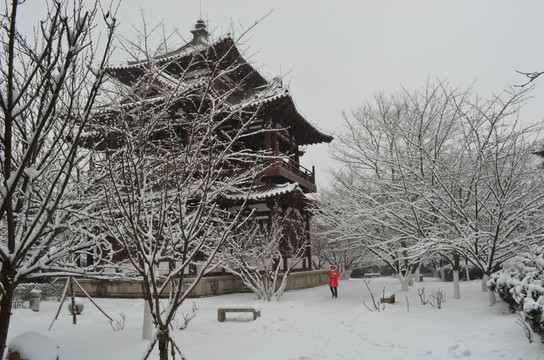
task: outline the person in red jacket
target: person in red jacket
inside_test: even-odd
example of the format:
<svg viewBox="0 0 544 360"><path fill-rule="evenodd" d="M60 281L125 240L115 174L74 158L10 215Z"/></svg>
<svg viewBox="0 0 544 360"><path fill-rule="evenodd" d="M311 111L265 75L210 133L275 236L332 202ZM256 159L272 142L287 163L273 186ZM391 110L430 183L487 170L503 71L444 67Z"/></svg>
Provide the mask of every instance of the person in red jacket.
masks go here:
<svg viewBox="0 0 544 360"><path fill-rule="evenodd" d="M330 269L328 273L329 282L329 286L332 294L333 299L338 297L338 289L337 291L338 283L338 279L340 275L340 274L335 264L331 264Z"/></svg>

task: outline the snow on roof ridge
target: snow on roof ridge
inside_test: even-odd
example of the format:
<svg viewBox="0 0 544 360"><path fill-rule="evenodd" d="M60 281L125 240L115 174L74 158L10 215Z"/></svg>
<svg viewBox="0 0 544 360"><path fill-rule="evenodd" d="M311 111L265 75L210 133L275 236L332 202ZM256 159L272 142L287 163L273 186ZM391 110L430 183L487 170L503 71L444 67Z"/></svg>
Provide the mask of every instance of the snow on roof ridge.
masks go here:
<svg viewBox="0 0 544 360"><path fill-rule="evenodd" d="M246 194L248 193L241 192L237 194L231 194L225 195L226 198L232 200L242 200L247 197L252 200L257 200L264 199L276 196L290 193L295 192L300 192L303 196L304 194L298 183L294 183L274 184L265 185L257 187L251 189L249 196Z"/></svg>
<svg viewBox="0 0 544 360"><path fill-rule="evenodd" d="M214 41L207 44L200 44L202 43L194 44L188 43L177 49L165 54L159 55L154 58L157 61L161 62L168 61L188 55L194 52L200 51L207 48L212 47L228 39L233 39L230 35L220 37ZM108 69L115 70L121 70L133 68L148 62L148 60L138 60L134 61L129 61L124 65L108 66Z"/></svg>
<svg viewBox="0 0 544 360"><path fill-rule="evenodd" d="M289 87L279 86L276 83L272 82L262 89L255 92L251 96L237 104L237 106L242 108L247 106L251 106L268 103L283 97L291 97Z"/></svg>

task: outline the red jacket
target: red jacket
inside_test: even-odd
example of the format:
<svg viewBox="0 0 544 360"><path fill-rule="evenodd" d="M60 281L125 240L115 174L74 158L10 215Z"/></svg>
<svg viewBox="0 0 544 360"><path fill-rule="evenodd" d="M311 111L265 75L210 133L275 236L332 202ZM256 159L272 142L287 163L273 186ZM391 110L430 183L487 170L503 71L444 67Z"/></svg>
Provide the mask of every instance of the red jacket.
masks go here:
<svg viewBox="0 0 544 360"><path fill-rule="evenodd" d="M332 287L337 287L338 285L338 279L340 275L338 270L331 270L328 272L329 282L329 286Z"/></svg>

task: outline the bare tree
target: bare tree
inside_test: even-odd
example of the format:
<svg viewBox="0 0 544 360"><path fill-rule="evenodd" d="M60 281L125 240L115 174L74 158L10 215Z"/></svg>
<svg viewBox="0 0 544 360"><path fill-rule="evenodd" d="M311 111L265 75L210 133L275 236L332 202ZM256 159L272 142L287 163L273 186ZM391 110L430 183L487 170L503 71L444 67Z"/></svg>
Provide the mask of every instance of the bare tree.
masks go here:
<svg viewBox="0 0 544 360"><path fill-rule="evenodd" d="M489 101L483 101L466 90L451 89L446 83L436 83L413 93L405 92L391 97L377 96L373 104L367 104L346 119L346 133L341 136L334 155L345 167L335 177L334 190L343 197L331 211L340 231L347 239L357 237L364 239L366 247L378 257L398 270L403 269L407 278L427 256L440 255L454 264L454 270L458 271L461 256L488 275L519 249L540 240L541 228L535 221L544 192L540 178L541 169L536 166L531 154L540 126L521 128L517 120L518 111L530 89L507 91ZM458 289L454 291L454 297L460 297Z"/></svg>
<svg viewBox="0 0 544 360"><path fill-rule="evenodd" d="M354 269L364 266L374 265L374 258L365 247L365 240L358 236L346 236L343 225L345 220L343 213L336 212L335 204L344 200L337 197L340 196L332 192L324 192L318 199L314 212L319 215L312 218L313 225L312 240L312 261L316 269L328 269L329 265L333 263L336 264L343 279L347 279Z"/></svg>
<svg viewBox="0 0 544 360"><path fill-rule="evenodd" d="M0 137L1 168L0 229L2 236L0 247L1 274L0 283L3 289L0 305L0 353L4 353L12 308L11 302L15 288L31 276L46 271L64 271L70 265L67 261L71 252L89 246L87 239L61 237L73 223L82 219L73 215L81 207L74 199L78 195L68 188L73 179L73 170L81 160L78 145L83 126L88 122L104 75L104 66L108 57L116 20L109 11L102 14L107 30L102 50L98 51L92 36L100 9L95 1L88 7L81 1L47 1L47 12L37 25L34 36L30 37L17 31L21 14L29 4L15 0L5 7L0 25L3 50L0 55L1 71L0 105L2 133Z"/></svg>
<svg viewBox="0 0 544 360"><path fill-rule="evenodd" d="M222 267L228 272L238 276L247 287L260 299L267 300L279 300L286 288L289 276L293 270L302 260L309 248L309 238L303 217L292 209L282 209L277 206L272 210L269 220L261 223L253 220L245 226L240 228L225 244L219 255Z"/></svg>
<svg viewBox="0 0 544 360"><path fill-rule="evenodd" d="M534 143L542 124L522 128L517 114L530 89L520 91L507 91L489 101L474 98L469 101L456 102L456 107L462 111L463 136L457 140L459 145L448 162L433 169L436 185L426 198L433 199L435 217L449 228L445 247L441 247L441 255L450 261L454 268L454 278L458 284L459 262L461 255L484 273L484 286L491 273L495 271L518 250L540 241L542 230L537 217L544 194L541 181L541 170L534 161ZM458 298L458 290L456 286L453 297Z"/></svg>
<svg viewBox="0 0 544 360"><path fill-rule="evenodd" d="M396 270L403 289L408 291L408 284L421 261L427 257L436 241L438 228L424 198L415 191L433 180L432 175L425 167L428 151L442 149L446 147L445 137L456 123L445 124L443 120L451 109L445 100L448 94L441 91L440 86L429 86L420 92L412 94L405 92L388 98L383 95L376 96L374 104L368 103L350 116L346 115L346 131L339 138L333 156L346 166L335 175L334 190L340 199L330 211L339 227L338 235L346 239L360 239L368 251Z"/></svg>
<svg viewBox="0 0 544 360"><path fill-rule="evenodd" d="M195 29L195 40L180 49L164 53L168 48L166 42L161 42L157 51L148 48L153 32L145 25L136 42L123 42L134 59L142 59L124 66L108 68L113 80L107 91L112 100L97 117L94 128L89 129L86 139L88 147L93 149L93 169L88 174L96 181L95 194L102 209L100 221L92 225L112 243L117 252L111 264L122 277L142 282L143 295L152 317L155 330L144 358L148 357L157 343L161 360L169 357L168 345L172 346L172 354L181 351L170 332L177 311L205 273L209 271L220 247L245 220L243 202L237 211L221 205L227 194L248 192L254 179L264 167L259 164L260 153L246 144L261 130L249 129L259 108L246 109L238 100L243 79L238 78L240 68L247 65L236 52L237 42L229 37L210 44L197 37L205 28Z"/></svg>

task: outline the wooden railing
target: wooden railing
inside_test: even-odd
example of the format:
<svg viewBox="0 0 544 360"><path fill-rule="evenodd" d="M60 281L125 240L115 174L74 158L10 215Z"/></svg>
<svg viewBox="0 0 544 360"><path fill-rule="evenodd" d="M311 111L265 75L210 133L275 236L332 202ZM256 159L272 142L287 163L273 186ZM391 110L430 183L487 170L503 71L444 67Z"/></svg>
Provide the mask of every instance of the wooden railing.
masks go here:
<svg viewBox="0 0 544 360"><path fill-rule="evenodd" d="M315 170L311 171L293 161L289 160L279 159L276 161L276 165L290 172L295 175L304 179L305 180L315 184Z"/></svg>
<svg viewBox="0 0 544 360"><path fill-rule="evenodd" d="M288 160L280 158L273 159L270 159L269 166L260 175L265 177L276 176L281 176L294 182L298 182L302 187L314 193L317 189L315 182L315 170L312 166L312 171L305 168L293 160Z"/></svg>

